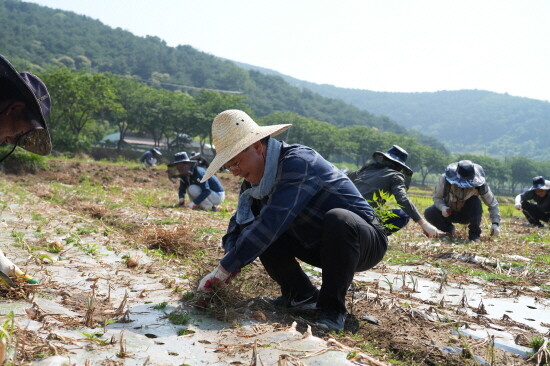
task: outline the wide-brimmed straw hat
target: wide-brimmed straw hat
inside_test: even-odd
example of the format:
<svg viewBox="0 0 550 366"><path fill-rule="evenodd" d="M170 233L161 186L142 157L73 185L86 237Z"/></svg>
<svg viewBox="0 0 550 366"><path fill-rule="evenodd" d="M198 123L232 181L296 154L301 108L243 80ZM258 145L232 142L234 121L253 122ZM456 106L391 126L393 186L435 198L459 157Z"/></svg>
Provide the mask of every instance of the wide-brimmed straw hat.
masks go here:
<svg viewBox="0 0 550 366"><path fill-rule="evenodd" d="M479 187L486 183L484 169L479 165L474 163L469 160L461 160L461 161L449 164L445 170L445 177L448 182L461 188L468 188Z"/></svg>
<svg viewBox="0 0 550 366"><path fill-rule="evenodd" d="M210 164L201 182L205 181L218 171L221 167L238 154L254 143L268 136L274 136L279 134L291 127L291 124L283 124L268 126L260 126L247 114L240 110L227 110L215 116L212 126L212 137L213 143L216 149L216 155Z"/></svg>
<svg viewBox="0 0 550 366"><path fill-rule="evenodd" d="M51 99L45 84L36 76L27 72L18 73L6 58L0 55L0 79L6 79L10 81L24 100L23 100L31 112L30 121L34 128L29 132L22 136L18 144L21 147L33 153L41 155L48 155L51 151L51 140L45 120L49 115L51 111Z"/></svg>
<svg viewBox="0 0 550 366"><path fill-rule="evenodd" d="M394 162L403 167L403 168L409 176L413 174L412 169L406 165L406 161L408 157L407 151L397 145L393 145L386 153L379 151L373 152L373 158L377 156L382 156L389 160Z"/></svg>
<svg viewBox="0 0 550 366"><path fill-rule="evenodd" d="M550 190L550 181L546 180L545 180L543 176L536 176L538 177L534 177L532 183L532 187L528 190L531 191L538 189L549 190Z"/></svg>

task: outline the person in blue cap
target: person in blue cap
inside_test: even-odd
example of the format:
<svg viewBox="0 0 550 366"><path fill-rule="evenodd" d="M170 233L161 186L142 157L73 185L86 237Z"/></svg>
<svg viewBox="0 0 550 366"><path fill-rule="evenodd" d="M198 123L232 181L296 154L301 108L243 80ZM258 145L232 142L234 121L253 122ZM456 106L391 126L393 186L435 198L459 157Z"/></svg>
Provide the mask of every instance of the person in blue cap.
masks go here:
<svg viewBox="0 0 550 366"><path fill-rule="evenodd" d="M440 178L434 189L433 196L434 204L425 210L425 218L438 229L445 232L450 236L454 235L455 229L453 223L468 224L469 233L468 239L475 242L480 240L482 212L481 199L488 206L491 220L491 227L490 232L491 236L498 236L500 232L499 226L500 220L499 203L486 182L484 170L481 166L468 160L463 160L446 166L445 172Z"/></svg>
<svg viewBox="0 0 550 366"><path fill-rule="evenodd" d="M550 194L548 194L550 187L550 180L545 180L543 176L538 176L533 178L532 187L527 191L515 197L515 205L516 209L521 210L531 225L540 228L544 226L541 221L548 223L550 219Z"/></svg>
<svg viewBox="0 0 550 366"><path fill-rule="evenodd" d="M0 143L12 145L9 152L0 158L1 163L19 146L30 152L41 155L48 155L51 151L51 140L45 119L49 116L51 109L51 99L45 84L36 76L27 72L18 73L6 58L0 55ZM23 272L0 251L0 271L5 275L19 277L29 283L38 283L31 276Z"/></svg>
<svg viewBox="0 0 550 366"><path fill-rule="evenodd" d="M174 155L174 161L168 164L168 174L170 179L179 179L180 183L178 194L179 200L177 205L181 206L185 205L185 195L188 195L190 200L186 207L194 209L200 209L210 211L217 211L219 206L225 199L225 191L219 179L214 175L204 182L201 181L205 174L205 169L199 166L196 160L190 160L186 152L179 152Z"/></svg>
<svg viewBox="0 0 550 366"><path fill-rule="evenodd" d="M425 235L429 237L435 238L444 233L440 231L428 222L424 220L413 203L409 200L407 193L413 172L411 168L406 165L408 155L407 151L397 145L393 145L386 153L379 151L374 152L372 156L373 161L369 163L357 171L348 174L348 176L357 187L362 196L374 207L378 207L383 206L385 202L379 192L383 192L394 196L397 203L401 208L397 209L392 209L394 216L389 218L384 222L388 236L404 227L408 222L410 218L421 227Z"/></svg>

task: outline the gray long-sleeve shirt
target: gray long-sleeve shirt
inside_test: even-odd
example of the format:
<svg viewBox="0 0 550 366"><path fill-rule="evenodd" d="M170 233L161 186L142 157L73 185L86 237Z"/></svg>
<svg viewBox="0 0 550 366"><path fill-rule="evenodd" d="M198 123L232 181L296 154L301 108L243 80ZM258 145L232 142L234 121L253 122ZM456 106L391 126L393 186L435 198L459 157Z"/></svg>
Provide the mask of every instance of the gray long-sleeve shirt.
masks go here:
<svg viewBox="0 0 550 366"><path fill-rule="evenodd" d="M446 207L450 207L454 211L460 211L465 201L473 196L479 196L484 203L488 206L492 223L500 224L500 215L498 201L487 184L480 187L472 188L461 188L455 185L450 185L449 189L445 190L445 186L449 184L443 173L434 189L433 198L434 204L439 210L443 211Z"/></svg>

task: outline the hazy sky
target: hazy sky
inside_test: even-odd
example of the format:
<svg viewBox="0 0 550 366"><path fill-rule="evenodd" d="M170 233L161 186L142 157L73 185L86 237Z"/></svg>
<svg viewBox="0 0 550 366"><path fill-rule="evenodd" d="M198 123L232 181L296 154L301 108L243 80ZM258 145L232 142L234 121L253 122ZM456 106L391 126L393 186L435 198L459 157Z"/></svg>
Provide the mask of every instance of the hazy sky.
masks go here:
<svg viewBox="0 0 550 366"><path fill-rule="evenodd" d="M275 70L302 80L368 90L413 92L467 89L480 89L550 101L550 0L326 0L31 0L41 5L68 10L97 19L110 26L122 28L140 36L154 35L166 41L169 46L187 45L216 56Z"/></svg>

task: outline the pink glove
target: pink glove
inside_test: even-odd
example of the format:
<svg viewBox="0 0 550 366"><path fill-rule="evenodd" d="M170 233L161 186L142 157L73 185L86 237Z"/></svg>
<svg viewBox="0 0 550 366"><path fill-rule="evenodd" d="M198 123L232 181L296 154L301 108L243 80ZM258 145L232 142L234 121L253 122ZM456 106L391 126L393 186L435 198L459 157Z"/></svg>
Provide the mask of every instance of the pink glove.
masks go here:
<svg viewBox="0 0 550 366"><path fill-rule="evenodd" d="M442 209L442 213L443 217L449 217L452 213L452 209L446 206Z"/></svg>
<svg viewBox="0 0 550 366"><path fill-rule="evenodd" d="M229 283L230 281L236 274L233 275L227 271L219 264L212 272L208 274L200 281L197 291L202 291L207 292L212 291L215 287L219 287Z"/></svg>
<svg viewBox="0 0 550 366"><path fill-rule="evenodd" d="M185 206L191 209L195 209L194 210L199 208L199 206L193 203L195 202L191 201Z"/></svg>

